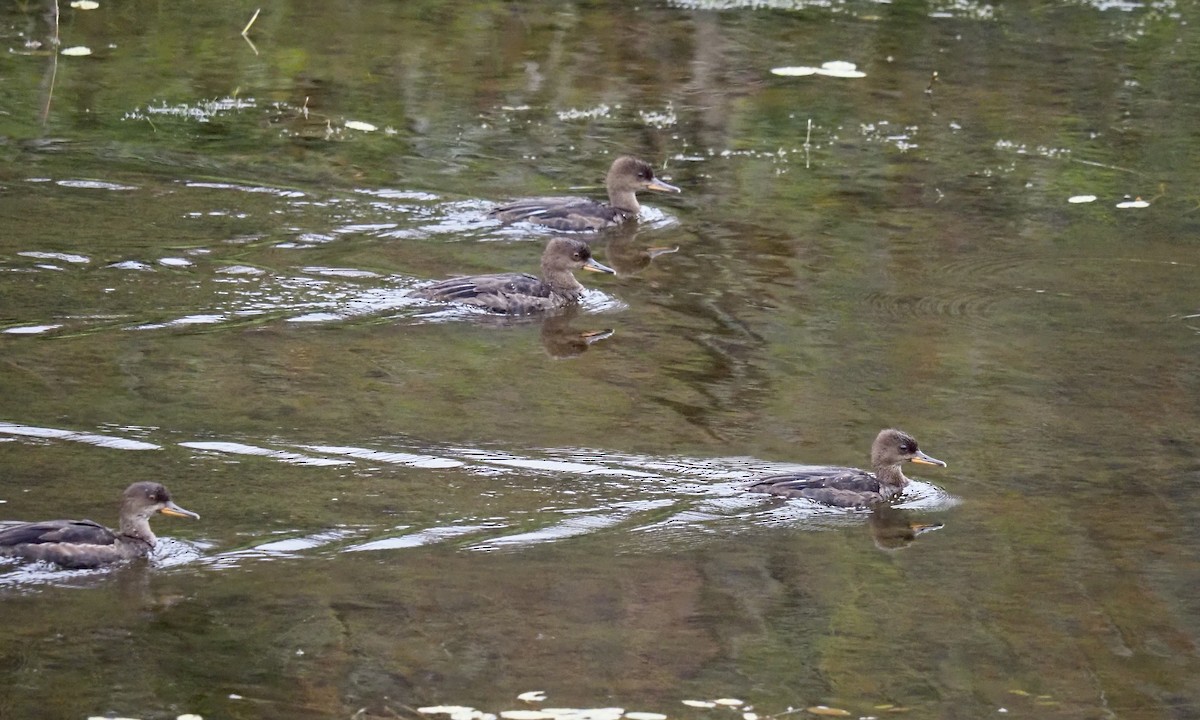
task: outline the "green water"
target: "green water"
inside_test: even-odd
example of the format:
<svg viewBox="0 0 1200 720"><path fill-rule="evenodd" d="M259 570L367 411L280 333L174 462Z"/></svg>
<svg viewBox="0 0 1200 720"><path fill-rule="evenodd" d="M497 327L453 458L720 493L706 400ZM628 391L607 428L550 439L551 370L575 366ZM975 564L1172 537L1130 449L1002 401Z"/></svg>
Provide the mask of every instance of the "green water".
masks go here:
<svg viewBox="0 0 1200 720"><path fill-rule="evenodd" d="M133 480L162 480L200 521L156 518L161 544L150 563L91 573L0 563L0 717L413 718L419 706L627 708L683 718L737 718L743 710L689 708L681 700L741 699L763 718L819 704L876 717L1200 718L1200 495L1200 274L1195 7L1187 4L747 3L272 2L241 37L258 4L223 0L192 4L103 1L95 11L23 1L0 12L0 520L85 517L113 524L118 493ZM613 157L638 154L684 193L645 197L641 223L596 238L596 255L619 275L580 274L589 291L580 309L544 321L485 318L409 298L420 283L464 272L535 271L547 232L488 221L486 210L504 199L544 193L597 195ZM900 513L846 515L739 492L740 481L797 464L864 464L872 437L882 427L902 426L948 468L922 468ZM771 68L854 61L866 78L775 76ZM91 55L50 53L54 37ZM908 522L944 526L911 539ZM541 705L516 699L530 689L547 692ZM581 333L613 331L589 346Z"/></svg>

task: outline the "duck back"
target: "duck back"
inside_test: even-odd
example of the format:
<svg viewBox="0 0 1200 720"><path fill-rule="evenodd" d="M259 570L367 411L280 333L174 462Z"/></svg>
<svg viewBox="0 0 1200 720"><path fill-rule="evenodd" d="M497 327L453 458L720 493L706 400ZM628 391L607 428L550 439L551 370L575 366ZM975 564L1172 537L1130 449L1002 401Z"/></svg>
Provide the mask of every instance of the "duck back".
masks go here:
<svg viewBox="0 0 1200 720"><path fill-rule="evenodd" d="M418 294L428 299L443 301L453 301L504 314L524 314L559 307L574 299L556 294L544 280L532 275L521 273L501 274L453 278L436 283L421 290Z"/></svg>
<svg viewBox="0 0 1200 720"><path fill-rule="evenodd" d="M489 212L489 216L506 223L526 221L563 231L595 231L619 224L628 218L631 214L595 200L571 197L544 197L521 200L496 208Z"/></svg>
<svg viewBox="0 0 1200 720"><path fill-rule="evenodd" d="M89 544L96 545L112 545L118 537L112 530L90 520L54 520L17 525L0 531L0 554L6 549L22 545L34 545L52 543Z"/></svg>
<svg viewBox="0 0 1200 720"><path fill-rule="evenodd" d="M745 488L749 491L770 494L791 498L805 498L836 507L865 507L885 500L881 492L881 485L873 474L853 468L817 468L809 471L798 471L759 478Z"/></svg>

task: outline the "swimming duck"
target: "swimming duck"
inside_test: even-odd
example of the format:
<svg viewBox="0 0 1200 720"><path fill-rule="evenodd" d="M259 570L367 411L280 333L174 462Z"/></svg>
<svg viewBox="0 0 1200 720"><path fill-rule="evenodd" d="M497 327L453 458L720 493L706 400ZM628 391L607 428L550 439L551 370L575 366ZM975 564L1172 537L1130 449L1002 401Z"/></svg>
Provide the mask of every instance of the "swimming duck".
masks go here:
<svg viewBox="0 0 1200 720"><path fill-rule="evenodd" d="M640 207L635 194L640 190L679 193L681 189L655 177L652 167L644 161L630 156L622 156L614 160L606 177L606 186L609 200L607 204L584 198L570 197L544 197L521 200L492 209L488 215L505 223L526 221L565 231L594 231L617 225L638 215Z"/></svg>
<svg viewBox="0 0 1200 720"><path fill-rule="evenodd" d="M182 508L174 503L168 490L161 483L139 482L129 486L123 493L119 521L119 529L115 531L89 520L56 520L21 524L0 530L0 556L51 562L69 568L90 568L147 555L155 545L157 539L149 527L149 518L156 513L180 517L200 518L197 514Z"/></svg>
<svg viewBox="0 0 1200 720"><path fill-rule="evenodd" d="M745 488L750 491L773 494L791 498L807 498L828 505L840 507L862 507L888 502L897 497L910 482L900 469L904 461L945 467L946 463L929 456L920 450L915 439L910 435L898 429L884 429L878 435L872 445L871 460L874 473L852 468L834 467L819 467L760 478Z"/></svg>
<svg viewBox="0 0 1200 720"><path fill-rule="evenodd" d="M584 287L574 278L573 271L581 269L612 274L614 270L596 261L586 243L573 238L557 237L549 241L542 255L541 263L542 277L519 273L510 273L452 278L438 282L417 292L418 296L433 300L454 301L495 312L516 315L548 310L574 303L581 297Z"/></svg>

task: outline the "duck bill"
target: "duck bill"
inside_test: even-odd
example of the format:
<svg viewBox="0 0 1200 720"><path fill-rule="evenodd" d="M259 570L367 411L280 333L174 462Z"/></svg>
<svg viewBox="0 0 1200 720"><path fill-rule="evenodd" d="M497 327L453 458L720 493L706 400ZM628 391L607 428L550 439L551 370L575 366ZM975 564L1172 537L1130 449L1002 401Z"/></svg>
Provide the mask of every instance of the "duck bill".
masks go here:
<svg viewBox="0 0 1200 720"><path fill-rule="evenodd" d="M946 467L946 463L930 456L919 450L911 460L913 463Z"/></svg>
<svg viewBox="0 0 1200 720"><path fill-rule="evenodd" d="M611 274L615 274L615 270L598 262L593 258L589 258L587 262L584 265L582 269L587 271Z"/></svg>
<svg viewBox="0 0 1200 720"><path fill-rule="evenodd" d="M646 189L660 192L677 193L681 193L681 189L657 178L655 178L647 182Z"/></svg>
<svg viewBox="0 0 1200 720"><path fill-rule="evenodd" d="M179 506L172 502L168 502L159 512L165 515L177 517L183 517L195 519L199 519L199 515L193 512L187 510Z"/></svg>

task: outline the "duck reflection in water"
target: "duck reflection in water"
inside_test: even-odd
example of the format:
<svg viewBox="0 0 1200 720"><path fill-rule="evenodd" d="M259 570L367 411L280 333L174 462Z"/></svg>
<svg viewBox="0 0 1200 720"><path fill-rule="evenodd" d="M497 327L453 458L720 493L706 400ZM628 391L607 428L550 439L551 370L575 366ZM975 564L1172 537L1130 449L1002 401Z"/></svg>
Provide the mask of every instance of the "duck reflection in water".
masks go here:
<svg viewBox="0 0 1200 720"><path fill-rule="evenodd" d="M869 529L874 543L879 550L890 551L898 550L908 547L918 536L944 527L943 523L921 523L914 521L912 513L885 503L873 505L868 521Z"/></svg>
<svg viewBox="0 0 1200 720"><path fill-rule="evenodd" d="M575 303L583 296L584 288L572 274L579 269L612 274L614 270L596 261L586 243L573 238L557 237L550 240L546 246L541 259L541 277L523 273L511 273L458 277L441 281L417 291L416 296L433 300L450 301L480 308L498 314L521 315L559 308Z"/></svg>
<svg viewBox="0 0 1200 720"><path fill-rule="evenodd" d="M868 507L890 502L899 497L910 481L902 472L901 465L906 462L946 467L946 463L922 452L912 436L898 429L881 430L872 445L871 456L872 472L847 467L819 467L763 477L746 486L746 490L792 498L804 498L835 507Z"/></svg>
<svg viewBox="0 0 1200 720"><path fill-rule="evenodd" d="M543 197L520 200L491 210L488 215L505 223L525 221L564 231L595 231L614 226L637 217L641 207L635 193L646 190L679 194L680 189L655 177L652 167L644 161L630 156L621 156L613 162L606 176L606 187L609 200L608 204L585 198L571 197Z"/></svg>
<svg viewBox="0 0 1200 720"><path fill-rule="evenodd" d="M149 525L149 518L158 513L179 517L200 518L196 513L186 510L174 503L168 490L161 483L139 482L131 485L124 491L119 516L119 528L115 531L89 520L55 520L20 524L0 530L0 556L50 562L69 568L91 568L148 555L156 543L156 538Z"/></svg>
<svg viewBox="0 0 1200 720"><path fill-rule="evenodd" d="M576 304L547 314L541 324L540 339L547 354L556 359L567 359L579 356L585 352L594 344L612 336L615 331L610 328L596 330L576 331L570 327L571 320L580 312Z"/></svg>
<svg viewBox="0 0 1200 720"><path fill-rule="evenodd" d="M605 258L619 276L628 276L636 274L647 268L657 257L678 252L680 247L644 247L636 242L638 233L634 226L625 226L615 231L607 240L605 248ZM596 242L590 243L595 246Z"/></svg>

